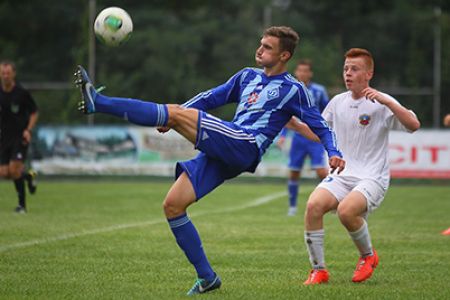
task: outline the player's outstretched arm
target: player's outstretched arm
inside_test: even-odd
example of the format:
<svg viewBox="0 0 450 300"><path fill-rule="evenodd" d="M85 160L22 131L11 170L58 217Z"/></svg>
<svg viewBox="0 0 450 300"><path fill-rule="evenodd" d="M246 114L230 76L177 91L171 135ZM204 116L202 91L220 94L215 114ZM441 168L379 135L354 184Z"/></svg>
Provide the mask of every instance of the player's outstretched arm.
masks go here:
<svg viewBox="0 0 450 300"><path fill-rule="evenodd" d="M317 142L321 142L318 136L310 129L308 125L300 121L296 118L292 117L285 127L289 129L294 130L303 136L310 140Z"/></svg>

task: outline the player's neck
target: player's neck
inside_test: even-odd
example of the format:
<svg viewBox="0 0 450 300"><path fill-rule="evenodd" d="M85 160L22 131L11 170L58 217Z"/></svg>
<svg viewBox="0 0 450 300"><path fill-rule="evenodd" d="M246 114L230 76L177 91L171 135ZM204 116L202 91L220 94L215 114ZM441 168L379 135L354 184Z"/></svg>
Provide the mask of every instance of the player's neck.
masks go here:
<svg viewBox="0 0 450 300"><path fill-rule="evenodd" d="M353 91L352 89L351 93L352 91L352 98L355 100L357 100L363 97L364 97L364 93L362 91L364 90L360 89L362 90Z"/></svg>
<svg viewBox="0 0 450 300"><path fill-rule="evenodd" d="M2 90L5 92L11 92L13 89L15 85L15 82L7 83L3 83L2 81Z"/></svg>
<svg viewBox="0 0 450 300"><path fill-rule="evenodd" d="M272 67L264 67L264 71L265 75L269 77L271 76L275 76L283 73L287 71L286 65L284 64L279 64Z"/></svg>

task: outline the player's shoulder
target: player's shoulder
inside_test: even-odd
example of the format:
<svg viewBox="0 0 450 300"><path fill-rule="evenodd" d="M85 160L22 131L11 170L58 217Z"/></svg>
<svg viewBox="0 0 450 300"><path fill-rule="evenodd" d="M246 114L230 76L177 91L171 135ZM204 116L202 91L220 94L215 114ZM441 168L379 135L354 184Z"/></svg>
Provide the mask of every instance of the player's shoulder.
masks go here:
<svg viewBox="0 0 450 300"><path fill-rule="evenodd" d="M324 85L319 84L315 82L311 82L310 87L315 90L323 92L327 90L326 89Z"/></svg>
<svg viewBox="0 0 450 300"><path fill-rule="evenodd" d="M351 98L351 91L347 91L337 94L331 98L330 102L330 104L333 100L335 104L336 102L337 101L343 101L347 99Z"/></svg>
<svg viewBox="0 0 450 300"><path fill-rule="evenodd" d="M292 86L300 92L306 92L307 90L307 89L306 85L302 82L297 80L295 77L288 73L287 73L283 76L283 80L284 84Z"/></svg>
<svg viewBox="0 0 450 300"><path fill-rule="evenodd" d="M250 79L252 79L257 76L263 74L263 70L258 68L250 67L244 67L244 68L240 70L232 76L235 77L239 77L240 75L241 81L241 82L247 78Z"/></svg>
<svg viewBox="0 0 450 300"><path fill-rule="evenodd" d="M14 90L19 93L27 94L29 93L27 89L19 82L16 82L15 87L14 85Z"/></svg>
<svg viewBox="0 0 450 300"><path fill-rule="evenodd" d="M263 74L264 70L260 68L250 67L245 67L239 71L240 73L260 75Z"/></svg>

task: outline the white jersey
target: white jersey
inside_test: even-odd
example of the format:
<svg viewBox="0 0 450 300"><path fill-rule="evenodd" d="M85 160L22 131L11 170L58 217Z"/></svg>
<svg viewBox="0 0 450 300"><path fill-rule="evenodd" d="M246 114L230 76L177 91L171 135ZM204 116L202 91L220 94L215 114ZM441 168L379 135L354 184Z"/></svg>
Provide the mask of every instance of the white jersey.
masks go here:
<svg viewBox="0 0 450 300"><path fill-rule="evenodd" d="M322 114L324 118L329 124L331 128L335 131L339 150L341 151L346 162L346 166L341 175L345 176L349 176L361 179L372 179L379 183L382 187L388 189L390 175L389 172L388 145L389 129L408 131L400 122L389 108L377 102L372 102L364 97L359 99L353 100L351 90L334 96L325 109ZM397 102L391 95L383 94Z"/></svg>

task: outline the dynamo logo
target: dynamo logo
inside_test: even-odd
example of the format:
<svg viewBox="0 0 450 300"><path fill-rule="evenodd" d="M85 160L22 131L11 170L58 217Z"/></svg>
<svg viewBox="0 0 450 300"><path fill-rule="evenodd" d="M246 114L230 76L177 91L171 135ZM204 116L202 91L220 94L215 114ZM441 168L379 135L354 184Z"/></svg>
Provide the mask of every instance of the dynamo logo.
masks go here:
<svg viewBox="0 0 450 300"><path fill-rule="evenodd" d="M279 89L277 88L273 88L275 89L268 90L267 93L267 98L270 100L276 98L280 97L279 96Z"/></svg>

